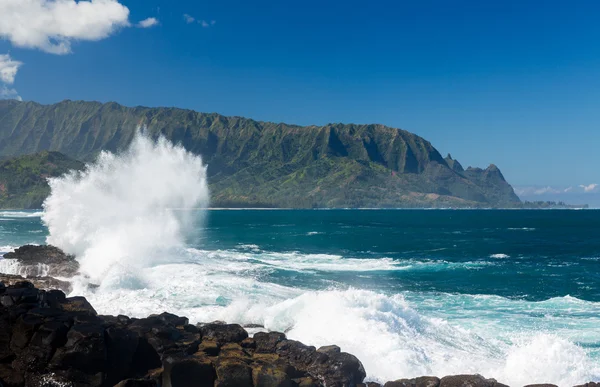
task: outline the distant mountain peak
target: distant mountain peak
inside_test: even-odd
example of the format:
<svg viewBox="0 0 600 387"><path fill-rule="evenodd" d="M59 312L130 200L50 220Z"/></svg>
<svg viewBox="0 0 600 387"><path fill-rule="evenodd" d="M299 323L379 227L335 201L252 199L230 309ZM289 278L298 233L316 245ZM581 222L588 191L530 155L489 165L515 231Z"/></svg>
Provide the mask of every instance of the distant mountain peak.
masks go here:
<svg viewBox="0 0 600 387"><path fill-rule="evenodd" d="M447 156L445 159L446 162L449 167L453 170L458 173L460 173L464 172L464 169L458 160L454 160L449 152Z"/></svg>

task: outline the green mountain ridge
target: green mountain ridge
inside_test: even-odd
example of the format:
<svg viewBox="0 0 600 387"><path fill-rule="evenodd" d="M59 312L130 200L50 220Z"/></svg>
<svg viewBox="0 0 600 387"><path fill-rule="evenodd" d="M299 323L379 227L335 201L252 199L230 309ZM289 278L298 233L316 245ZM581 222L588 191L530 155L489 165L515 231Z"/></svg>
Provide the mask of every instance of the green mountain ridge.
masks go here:
<svg viewBox="0 0 600 387"><path fill-rule="evenodd" d="M0 162L0 208L26 209L35 208L41 208L43 202L51 191L46 180L50 177L56 177L62 175L70 170L80 170L84 168L84 164L57 152L42 151L34 155L19 156Z"/></svg>
<svg viewBox="0 0 600 387"><path fill-rule="evenodd" d="M0 157L5 158L30 154L48 150L60 152L71 158L86 161L93 160L101 150L118 151L126 149L140 126L144 126L148 134L155 138L161 135L195 153L201 154L208 167L212 206L217 207L512 207L520 205L520 201L497 167L492 165L485 169L471 168L464 170L458 161L443 157L427 140L409 132L380 125L333 124L322 126L302 126L257 121L239 117L229 117L174 108L127 107L114 103L67 101L51 105L6 100L0 102Z"/></svg>

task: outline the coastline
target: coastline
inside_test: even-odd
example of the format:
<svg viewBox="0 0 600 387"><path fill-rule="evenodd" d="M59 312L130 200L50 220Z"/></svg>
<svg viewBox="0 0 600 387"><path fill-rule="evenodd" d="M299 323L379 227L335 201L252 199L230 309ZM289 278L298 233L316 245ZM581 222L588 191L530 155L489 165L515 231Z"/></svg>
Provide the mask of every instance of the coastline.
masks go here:
<svg viewBox="0 0 600 387"><path fill-rule="evenodd" d="M366 371L359 359L333 344L318 349L287 338L284 332L258 332L251 337L247 330L256 331L260 326L243 326L221 322L190 324L187 318L156 310L160 314L138 319L124 316L99 316L89 302L83 297L66 297L63 291L54 289L65 285L61 282L52 282L52 277L37 277L35 271L28 271L28 278L0 275L0 309L0 333L0 349L0 379L5 386L167 386L269 386L430 387L504 387L501 382L478 375L457 375L438 378L430 376L410 379L399 379L383 383L365 382ZM50 246L29 246L20 248L6 258L18 260L22 267L34 270L40 263L49 264L48 272L76 274L77 270L74 266L75 259ZM598 387L598 383L587 383L578 386Z"/></svg>
<svg viewBox="0 0 600 387"><path fill-rule="evenodd" d="M122 316L100 316L84 297L66 297L61 290L42 290L23 279L6 287L0 280L0 381L6 387L100 387L104 386L133 387L235 386L240 387L464 387L509 387L496 380L479 375L453 375L440 378L429 376L391 381L381 383L365 381L366 373L360 360L335 345L316 348L287 338L282 332L258 332L251 337L243 326L221 322L190 324L189 319L164 312L139 319ZM598 387L600 384L592 382L575 387ZM554 387L550 383L527 386Z"/></svg>

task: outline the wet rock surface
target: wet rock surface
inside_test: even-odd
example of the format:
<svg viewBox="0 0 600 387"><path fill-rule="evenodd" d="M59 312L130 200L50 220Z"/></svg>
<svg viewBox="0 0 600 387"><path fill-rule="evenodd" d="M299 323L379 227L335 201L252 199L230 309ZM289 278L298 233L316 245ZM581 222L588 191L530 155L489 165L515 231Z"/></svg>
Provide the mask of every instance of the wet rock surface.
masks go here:
<svg viewBox="0 0 600 387"><path fill-rule="evenodd" d="M78 273L79 265L74 256L66 254L59 248L49 245L25 245L12 252L4 254L4 259L12 259L18 261L20 265L20 275L28 277L48 276L53 277L71 277Z"/></svg>
<svg viewBox="0 0 600 387"><path fill-rule="evenodd" d="M4 283L7 286L15 284L19 282L28 281L32 283L36 288L41 289L48 290L55 289L59 289L67 293L71 291L72 287L70 282L61 280L51 277L47 276L39 277L30 277L26 278L20 275L16 275L4 274L0 273L0 282Z"/></svg>

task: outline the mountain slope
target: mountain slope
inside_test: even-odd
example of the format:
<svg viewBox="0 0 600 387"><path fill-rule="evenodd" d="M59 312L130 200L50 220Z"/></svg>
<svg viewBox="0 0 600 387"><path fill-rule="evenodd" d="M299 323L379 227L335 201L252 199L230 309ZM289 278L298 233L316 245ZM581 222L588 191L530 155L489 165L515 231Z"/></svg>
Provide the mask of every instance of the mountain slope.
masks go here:
<svg viewBox="0 0 600 387"><path fill-rule="evenodd" d="M520 201L495 166L484 170L463 170L450 165L428 141L409 132L380 125L350 125L336 124L304 127L256 121L238 117L228 117L172 108L125 107L115 103L67 101L52 105L42 105L32 102L0 101L0 157L14 156L48 150L58 151L78 160L91 160L102 150L118 151L126 148L140 125L146 126L151 136L156 137L161 134L191 151L202 155L207 164L214 205L234 206L321 207L365 207L472 206L477 207L512 206Z"/></svg>
<svg viewBox="0 0 600 387"><path fill-rule="evenodd" d="M20 208L18 209L40 208L44 200L48 195L50 191L47 181L47 177L56 177L74 169L78 170L83 168L84 164L78 161L73 160L58 152L52 152L44 151L37 154L16 157L0 162L0 208Z"/></svg>

